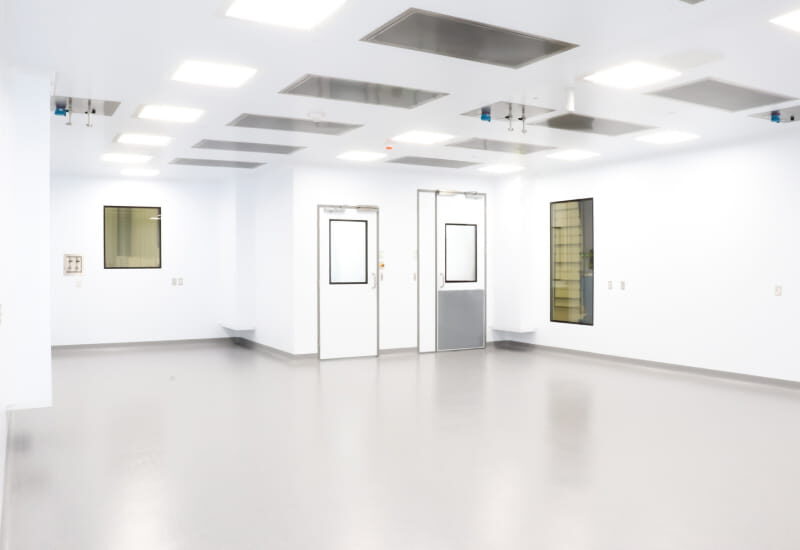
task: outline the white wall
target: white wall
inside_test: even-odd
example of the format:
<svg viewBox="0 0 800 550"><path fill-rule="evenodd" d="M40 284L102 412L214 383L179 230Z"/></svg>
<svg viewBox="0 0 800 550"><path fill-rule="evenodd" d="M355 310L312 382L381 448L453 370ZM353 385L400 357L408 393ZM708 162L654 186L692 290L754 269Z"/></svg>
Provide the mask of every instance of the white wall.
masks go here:
<svg viewBox="0 0 800 550"><path fill-rule="evenodd" d="M499 288L503 317L528 319L538 329L534 341L539 344L782 379L800 380L794 345L800 309L800 258L797 253L797 237L800 233L800 186L797 182L795 127L776 128L785 137L681 154L659 156L635 162L589 167L582 171L504 184L503 194L520 196L520 207L512 214L527 219L520 251L524 258L520 285ZM549 202L584 197L594 197L595 225L595 327L549 323ZM514 306L515 289L529 287L533 291ZM777 284L783 285L783 297L773 295ZM614 280L614 291L607 290L607 281ZM625 291L618 290L621 279L628 285Z"/></svg>
<svg viewBox="0 0 800 550"><path fill-rule="evenodd" d="M0 488L3 482L6 440L5 427L7 407L22 408L48 405L51 401L50 342L49 336L50 298L48 271L49 249L49 80L46 75L23 72L6 65L0 54L0 309L0 436Z"/></svg>
<svg viewBox="0 0 800 550"><path fill-rule="evenodd" d="M233 184L221 182L174 182L64 177L54 177L52 187L52 266L49 271L53 290L53 345L65 345L212 338L226 336L220 325L226 314L235 283L230 273L236 255L230 249L235 246L235 197ZM103 205L134 206L160 206L162 210L162 269L104 270L103 249ZM63 275L62 257L67 253L84 255L84 274L80 277ZM183 278L184 286L172 286L171 278Z"/></svg>

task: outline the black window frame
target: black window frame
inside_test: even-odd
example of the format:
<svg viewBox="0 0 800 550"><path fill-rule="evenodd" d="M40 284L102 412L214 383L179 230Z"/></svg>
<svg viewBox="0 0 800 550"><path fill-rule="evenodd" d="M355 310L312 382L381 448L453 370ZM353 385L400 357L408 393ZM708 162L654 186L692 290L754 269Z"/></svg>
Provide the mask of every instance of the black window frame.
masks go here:
<svg viewBox="0 0 800 550"><path fill-rule="evenodd" d="M156 206L136 206L114 205L103 205L103 247L104 269L114 270L121 269L163 269L162 228L162 207ZM158 260L158 266L137 267L135 266L109 266L108 262L106 241L107 237L106 224L106 210L110 208L120 209L124 208L129 209L144 209L157 210L158 222L158 249L159 253Z"/></svg>
<svg viewBox="0 0 800 550"><path fill-rule="evenodd" d="M595 323L595 288L594 265L595 256L594 235L594 197L579 198L550 202L549 222L550 236L550 274L549 279L550 291L550 322L570 325L592 327ZM566 203L579 202L591 201L592 209L592 229L591 233L592 237L592 245L589 254L589 259L592 273L591 312L591 317L590 322L583 322L556 320L554 319L555 299L554 276L554 248L553 225L553 210L554 205Z"/></svg>
<svg viewBox="0 0 800 550"><path fill-rule="evenodd" d="M328 238L329 258L328 257L329 277L328 285L364 285L368 284L369 261L369 220L329 218ZM343 222L364 223L364 252L365 256L364 277L364 282L334 282L332 279L332 240L331 238L333 222Z"/></svg>
<svg viewBox="0 0 800 550"><path fill-rule="evenodd" d="M445 223L444 248L445 271L444 275L446 284L450 284L477 283L479 274L478 263L478 224L454 223ZM472 280L452 280L448 279L448 266L447 261L448 257L447 250L448 243L447 232L447 228L450 226L461 226L472 227L474 230L475 243L474 248L474 252L475 278Z"/></svg>

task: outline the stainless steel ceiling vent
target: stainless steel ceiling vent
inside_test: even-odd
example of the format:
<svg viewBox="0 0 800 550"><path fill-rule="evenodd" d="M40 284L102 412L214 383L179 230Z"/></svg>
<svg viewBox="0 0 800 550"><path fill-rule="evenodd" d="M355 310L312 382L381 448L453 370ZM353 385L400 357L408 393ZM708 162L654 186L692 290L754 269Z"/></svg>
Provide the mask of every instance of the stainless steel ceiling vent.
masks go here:
<svg viewBox="0 0 800 550"><path fill-rule="evenodd" d="M340 135L361 127L362 125L322 121L314 121L307 119L299 119L271 116L244 113L229 123L228 126L285 131L289 131L333 135Z"/></svg>
<svg viewBox="0 0 800 550"><path fill-rule="evenodd" d="M185 158L176 158L169 163L171 164L178 165L202 167L230 168L249 169L254 169L264 165L264 163L220 160Z"/></svg>
<svg viewBox="0 0 800 550"><path fill-rule="evenodd" d="M437 13L411 8L363 38L362 41L408 49L483 63L517 69L546 58L576 48L576 44L565 42Z"/></svg>
<svg viewBox="0 0 800 550"><path fill-rule="evenodd" d="M650 93L654 95L734 112L781 103L795 99L784 95L754 89L717 80L712 78L708 78L694 82Z"/></svg>
<svg viewBox="0 0 800 550"><path fill-rule="evenodd" d="M448 95L447 93L414 89L405 87L315 75L311 74L305 76L281 91L281 93L361 103L410 109Z"/></svg>
<svg viewBox="0 0 800 550"><path fill-rule="evenodd" d="M280 154L290 154L306 148L299 146L292 146L271 144L244 142L204 139L193 146L193 148L245 152Z"/></svg>
<svg viewBox="0 0 800 550"><path fill-rule="evenodd" d="M557 129L589 133L610 136L616 136L651 129L651 127L634 124L615 120L586 116L573 113L566 113L534 124Z"/></svg>
<svg viewBox="0 0 800 550"><path fill-rule="evenodd" d="M476 163L455 160L426 157L410 156L406 156L393 159L387 162L392 163L420 166L448 168L462 168L475 165Z"/></svg>
<svg viewBox="0 0 800 550"><path fill-rule="evenodd" d="M515 142L511 142L478 138L472 138L467 140L450 144L449 146L496 152L508 153L521 155L525 155L547 150L555 149L554 147Z"/></svg>

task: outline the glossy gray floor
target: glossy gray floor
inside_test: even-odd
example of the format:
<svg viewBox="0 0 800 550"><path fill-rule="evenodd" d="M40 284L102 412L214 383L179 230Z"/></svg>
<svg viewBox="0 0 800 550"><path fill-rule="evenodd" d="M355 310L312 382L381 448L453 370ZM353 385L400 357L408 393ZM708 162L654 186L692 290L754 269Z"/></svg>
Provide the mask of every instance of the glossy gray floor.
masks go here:
<svg viewBox="0 0 800 550"><path fill-rule="evenodd" d="M327 362L289 360L227 344L201 343L61 351L55 353L55 407L13 414L7 502L8 549L15 550L264 550L681 549L797 549L800 542L800 397L798 390L661 370L561 352L493 350L430 355L392 354L381 358Z"/></svg>

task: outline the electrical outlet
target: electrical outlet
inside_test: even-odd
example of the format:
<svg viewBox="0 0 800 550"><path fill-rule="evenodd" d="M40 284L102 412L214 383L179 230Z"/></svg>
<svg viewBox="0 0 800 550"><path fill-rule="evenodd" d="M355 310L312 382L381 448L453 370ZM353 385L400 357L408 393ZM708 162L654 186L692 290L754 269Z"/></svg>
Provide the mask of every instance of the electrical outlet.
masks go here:
<svg viewBox="0 0 800 550"><path fill-rule="evenodd" d="M613 290L613 281L608 281L608 290Z"/></svg>
<svg viewBox="0 0 800 550"><path fill-rule="evenodd" d="M625 281L620 281L620 290L624 291L625 289L626 291L626 285Z"/></svg>
<svg viewBox="0 0 800 550"><path fill-rule="evenodd" d="M780 297L783 295L783 287L780 285L776 285L775 288L775 296Z"/></svg>
<svg viewBox="0 0 800 550"><path fill-rule="evenodd" d="M171 281L171 285L173 286L177 286L177 278L172 278Z"/></svg>
<svg viewBox="0 0 800 550"><path fill-rule="evenodd" d="M184 285L184 281L182 277L181 277L179 278L178 279L178 286L182 286Z"/></svg>

